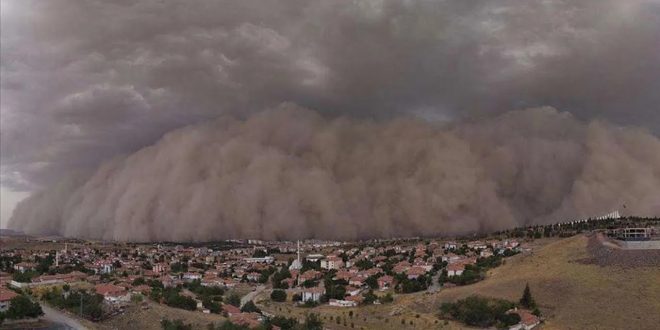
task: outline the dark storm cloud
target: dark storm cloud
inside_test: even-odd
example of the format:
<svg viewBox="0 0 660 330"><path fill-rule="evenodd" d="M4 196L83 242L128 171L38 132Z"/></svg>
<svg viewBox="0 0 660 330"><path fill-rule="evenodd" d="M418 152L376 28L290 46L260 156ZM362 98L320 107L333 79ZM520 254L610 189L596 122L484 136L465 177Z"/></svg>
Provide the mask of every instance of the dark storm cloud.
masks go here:
<svg viewBox="0 0 660 330"><path fill-rule="evenodd" d="M430 121L457 122L494 118L510 110L552 106L586 123L601 119L616 125L641 126L655 134L660 131L660 4L656 1L587 0L583 1L261 1L51 0L47 1L11 0L2 2L1 109L2 186L33 190L53 184L69 174L90 175L101 162L152 144L170 130L228 115L244 120L283 102L292 102L332 119L338 116L382 122L411 116ZM529 214L539 214L561 206L550 203ZM564 169L563 177L572 177L582 166ZM564 185L551 195L567 193ZM514 202L524 204L522 196Z"/></svg>

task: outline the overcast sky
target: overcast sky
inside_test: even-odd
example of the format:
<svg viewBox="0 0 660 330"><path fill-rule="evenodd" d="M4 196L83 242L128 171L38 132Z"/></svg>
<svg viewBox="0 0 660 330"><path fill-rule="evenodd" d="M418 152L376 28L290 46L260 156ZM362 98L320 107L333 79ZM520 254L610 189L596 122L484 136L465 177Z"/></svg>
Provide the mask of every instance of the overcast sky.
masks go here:
<svg viewBox="0 0 660 330"><path fill-rule="evenodd" d="M660 4L655 0L502 1L316 1L302 0L272 1L50 0L46 1L2 0L1 15L1 213L4 226L14 204L29 192L52 183L71 172L86 171L115 156L129 153L151 144L168 131L227 113L241 118L290 101L328 117L343 116L380 119L403 116L450 122L495 116L507 111L549 105L583 120L603 119L617 125L642 127L657 135L660 129Z"/></svg>

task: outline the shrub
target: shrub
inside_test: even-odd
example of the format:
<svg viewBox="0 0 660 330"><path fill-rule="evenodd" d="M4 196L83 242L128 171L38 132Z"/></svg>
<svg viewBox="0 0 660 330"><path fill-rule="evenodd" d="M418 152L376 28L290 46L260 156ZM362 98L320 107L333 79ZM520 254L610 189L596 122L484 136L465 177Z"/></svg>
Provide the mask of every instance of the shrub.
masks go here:
<svg viewBox="0 0 660 330"><path fill-rule="evenodd" d="M509 320L506 312L515 305L511 302L500 299L494 299L477 296L470 296L470 297L451 303L443 303L441 306L441 314L444 316L449 316L468 325L482 327L490 327L500 322Z"/></svg>
<svg viewBox="0 0 660 330"><path fill-rule="evenodd" d="M287 295L285 291L277 289L273 290L270 296L272 300L278 302L282 302L286 301Z"/></svg>
<svg viewBox="0 0 660 330"><path fill-rule="evenodd" d="M252 302L251 300L244 304L245 305L241 308L241 312L248 313L254 312L259 313L261 312L259 308L255 305L253 301Z"/></svg>
<svg viewBox="0 0 660 330"><path fill-rule="evenodd" d="M227 299L227 303L236 307L239 307L240 305L241 300L240 296L236 293L232 293Z"/></svg>
<svg viewBox="0 0 660 330"><path fill-rule="evenodd" d="M38 302L33 302L31 299L24 295L19 295L11 299L9 308L6 313L6 318L11 319L35 318L44 314L41 307Z"/></svg>
<svg viewBox="0 0 660 330"><path fill-rule="evenodd" d="M192 326L188 324L183 323L183 321L179 319L171 321L167 319L163 319L161 322L161 326L163 330L191 330Z"/></svg>

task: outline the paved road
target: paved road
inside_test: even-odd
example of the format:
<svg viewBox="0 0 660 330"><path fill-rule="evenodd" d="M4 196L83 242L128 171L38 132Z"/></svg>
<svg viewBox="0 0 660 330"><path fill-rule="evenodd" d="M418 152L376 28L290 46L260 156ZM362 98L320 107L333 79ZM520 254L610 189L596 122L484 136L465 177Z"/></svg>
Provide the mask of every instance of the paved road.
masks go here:
<svg viewBox="0 0 660 330"><path fill-rule="evenodd" d="M42 318L51 322L56 323L56 329L79 329L86 330L87 328L80 323L75 319L68 315L60 311L50 307L44 304L40 304L45 315Z"/></svg>
<svg viewBox="0 0 660 330"><path fill-rule="evenodd" d="M240 305L241 307L249 301L253 300L259 293L263 291L266 287L265 285L260 285L253 291L241 298L241 303Z"/></svg>

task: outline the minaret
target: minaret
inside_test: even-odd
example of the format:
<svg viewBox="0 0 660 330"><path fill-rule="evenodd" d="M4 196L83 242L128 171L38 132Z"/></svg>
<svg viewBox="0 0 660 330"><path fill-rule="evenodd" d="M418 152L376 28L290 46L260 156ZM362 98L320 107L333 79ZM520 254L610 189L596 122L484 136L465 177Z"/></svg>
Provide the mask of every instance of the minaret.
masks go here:
<svg viewBox="0 0 660 330"><path fill-rule="evenodd" d="M300 255L300 240L297 240L297 261L299 266L300 264L300 268L302 268L302 265ZM297 279L297 286L300 286L300 274L298 274Z"/></svg>
<svg viewBox="0 0 660 330"><path fill-rule="evenodd" d="M300 240L298 240L297 243L297 259L300 264L301 264L300 251Z"/></svg>

